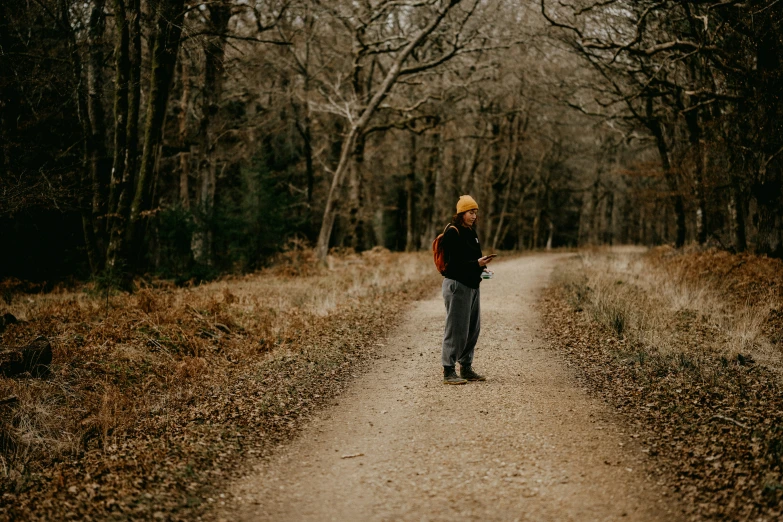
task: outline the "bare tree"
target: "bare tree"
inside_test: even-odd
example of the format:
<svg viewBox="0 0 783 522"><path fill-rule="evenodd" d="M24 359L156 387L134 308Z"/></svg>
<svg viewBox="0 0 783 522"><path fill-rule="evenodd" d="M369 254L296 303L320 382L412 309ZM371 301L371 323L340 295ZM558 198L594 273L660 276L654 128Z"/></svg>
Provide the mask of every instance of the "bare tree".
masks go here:
<svg viewBox="0 0 783 522"><path fill-rule="evenodd" d="M390 64L380 84L367 92L368 102L357 110L355 115L349 108L346 114L349 118L350 124L343 144L339 162L335 171L326 201L323 218L316 249L319 260L325 260L334 223L337 197L356 147L357 143L381 103L391 90L401 75L408 75L435 67L446 61L456 53L456 49L447 51L425 64L404 68L404 65L413 52L420 47L439 26L453 8L459 4L461 0L444 0L436 3L428 21L420 28L406 37L402 35L396 38L405 42L393 56ZM371 18L378 19L386 12L387 6L383 5ZM358 27L354 29L361 35L365 28Z"/></svg>

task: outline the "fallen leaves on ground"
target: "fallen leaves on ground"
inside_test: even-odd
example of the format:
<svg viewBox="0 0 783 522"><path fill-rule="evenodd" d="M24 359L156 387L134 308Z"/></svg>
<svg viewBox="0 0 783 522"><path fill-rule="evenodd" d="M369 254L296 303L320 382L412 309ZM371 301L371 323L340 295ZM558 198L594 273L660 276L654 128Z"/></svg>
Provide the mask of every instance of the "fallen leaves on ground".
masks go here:
<svg viewBox="0 0 783 522"><path fill-rule="evenodd" d="M146 519L195 520L213 504L225 501L218 494L231 478L293 436L311 414L339 394L352 375L379 355L378 342L396 323L410 302L433 291L440 279L427 256L370 252L333 260L334 270L299 269L293 265L192 289L173 289L165 285L111 298L107 307L103 298L75 294L31 297L28 309L13 310L26 320L4 332L2 340L10 345L42 332L52 340L55 350L52 379L0 379L0 396L17 395L19 404L1 412L10 422L2 453L5 474L0 482L0 520L108 520Z"/></svg>
<svg viewBox="0 0 783 522"><path fill-rule="evenodd" d="M561 285L551 289L542 299L542 311L549 326L547 336L553 347L565 355L568 362L576 366L588 386L624 414L640 433L645 452L650 458L650 465L682 498L692 520L779 520L783 513L783 400L780 374L740 353L730 355L716 348L711 329L699 327L698 321L682 321L674 326L677 330L677 349L660 350L640 340L644 335L629 337L609 321L601 322L587 295L592 289L577 285ZM699 252L687 261L680 255L671 255L668 260L655 252L649 266L651 270L667 269L667 262L676 263L684 284L695 283L688 275L697 266L744 264L751 266L766 265L766 261L755 263L744 258L727 259L725 253L711 254L719 260L710 262L710 254ZM771 287L765 280L749 282L753 275L726 269L718 280L730 300L743 301L736 294L746 289ZM648 324L647 338L654 338L653 328L668 328L673 326L660 321ZM612 306L632 306L632 301L615 300ZM731 281L732 272L744 280ZM614 277L613 271L606 269L606 278ZM678 323L675 312L670 322ZM646 299L646 307L656 300Z"/></svg>

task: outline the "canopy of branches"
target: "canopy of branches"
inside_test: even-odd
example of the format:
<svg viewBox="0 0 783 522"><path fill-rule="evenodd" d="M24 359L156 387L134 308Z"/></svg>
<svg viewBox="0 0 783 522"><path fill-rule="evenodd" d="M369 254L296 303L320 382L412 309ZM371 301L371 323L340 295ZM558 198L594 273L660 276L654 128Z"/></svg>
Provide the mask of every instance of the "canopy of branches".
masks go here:
<svg viewBox="0 0 783 522"><path fill-rule="evenodd" d="M783 255L783 102L783 4L775 1L485 0L94 0L0 1L0 243L13 253L0 264L0 275L42 280L99 274L126 283L130 274L153 271L185 280L260 267L281 249L309 243L323 260L330 248L417 250L426 246L451 218L458 195L469 193L480 203L479 235L487 250L623 243L710 243L728 249Z"/></svg>

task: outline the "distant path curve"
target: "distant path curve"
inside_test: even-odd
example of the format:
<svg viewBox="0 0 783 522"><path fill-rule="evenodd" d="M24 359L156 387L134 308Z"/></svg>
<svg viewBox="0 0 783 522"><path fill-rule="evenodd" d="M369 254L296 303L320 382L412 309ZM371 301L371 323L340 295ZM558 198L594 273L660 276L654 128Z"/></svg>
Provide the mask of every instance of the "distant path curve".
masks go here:
<svg viewBox="0 0 783 522"><path fill-rule="evenodd" d="M353 383L347 393L310 423L296 440L256 466L256 471L233 485L229 497L234 499L220 515L230 520L267 521L439 521L444 520L508 521L679 520L677 506L642 468L644 454L605 404L586 395L560 357L546 349L538 333L541 324L534 307L538 294L547 284L553 265L564 256L539 254L493 264L495 279L481 283L482 329L474 366L488 377L487 382L456 386L441 385L440 343L445 312L440 294L417 304L400 327L392 333L373 367Z"/></svg>

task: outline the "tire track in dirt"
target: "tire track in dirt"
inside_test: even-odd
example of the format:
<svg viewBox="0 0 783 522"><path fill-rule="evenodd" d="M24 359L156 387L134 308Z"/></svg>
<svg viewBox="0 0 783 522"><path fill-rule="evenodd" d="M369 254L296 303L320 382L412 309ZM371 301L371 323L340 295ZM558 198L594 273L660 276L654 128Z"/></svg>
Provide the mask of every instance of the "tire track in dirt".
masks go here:
<svg viewBox="0 0 783 522"><path fill-rule="evenodd" d="M562 255L535 255L493 264L495 279L482 283L482 329L474 366L488 377L487 382L456 386L441 385L440 344L445 313L440 295L418 303L379 351L383 354L334 404L315 418L292 443L280 448L273 456L257 464L253 473L232 484L228 504L216 515L231 520L284 521L434 521L454 519L520 521L679 520L677 504L644 470L644 455L625 432L621 420L600 401L588 396L558 356L547 349L537 332L541 326L534 307L539 292L546 286L552 267Z"/></svg>

